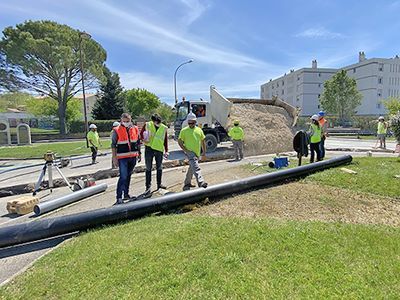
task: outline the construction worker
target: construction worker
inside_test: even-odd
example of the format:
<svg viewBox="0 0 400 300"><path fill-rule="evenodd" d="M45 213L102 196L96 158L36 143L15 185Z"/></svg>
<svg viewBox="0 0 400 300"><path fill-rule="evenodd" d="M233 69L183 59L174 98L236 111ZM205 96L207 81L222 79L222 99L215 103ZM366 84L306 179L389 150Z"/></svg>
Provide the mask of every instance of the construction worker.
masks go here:
<svg viewBox="0 0 400 300"><path fill-rule="evenodd" d="M87 134L87 138L92 154L92 164L95 164L99 146L102 146L101 143L97 130L97 126L95 124L91 124L89 127L90 130L89 131Z"/></svg>
<svg viewBox="0 0 400 300"><path fill-rule="evenodd" d="M321 161L322 160L321 155L320 145L322 134L321 125L320 127L319 121L319 117L318 115L314 115L309 119L311 119L311 123L309 132L310 138L310 163L314 163L315 152L317 156L317 161Z"/></svg>
<svg viewBox="0 0 400 300"><path fill-rule="evenodd" d="M239 121L235 120L233 124L235 125L229 130L228 135L232 140L233 145L235 153L235 158L237 161L243 159L243 146L244 134L243 130L239 125Z"/></svg>
<svg viewBox="0 0 400 300"><path fill-rule="evenodd" d="M116 204L122 204L124 199L130 199L129 191L131 176L137 161L140 161L141 157L140 148L139 131L137 127L132 124L131 117L129 113L123 113L121 117L121 125L113 129L113 133L111 139L112 154L113 164L119 166L119 179L117 184L116 197Z"/></svg>
<svg viewBox="0 0 400 300"><path fill-rule="evenodd" d="M161 117L157 114L153 114L150 122L146 122L142 128L140 135L141 139L145 145L145 164L146 166L145 195L149 195L151 192L151 174L153 161L153 157L155 159L157 172L157 189L166 189L166 186L162 184L162 164L163 158L168 158L168 145L167 126L162 123Z"/></svg>
<svg viewBox="0 0 400 300"><path fill-rule="evenodd" d="M326 137L328 136L327 127L328 129L328 123L326 119L325 120L325 115L326 115L324 111L320 111L318 114L319 119L319 123L322 131L322 136L320 144L321 158L323 159L325 156L325 145L324 147Z"/></svg>
<svg viewBox="0 0 400 300"><path fill-rule="evenodd" d="M380 143L380 148L386 149L386 137L388 125L385 121L383 116L381 116L378 118L377 135L378 139Z"/></svg>
<svg viewBox="0 0 400 300"><path fill-rule="evenodd" d="M178 140L178 143L182 150L183 150L189 161L189 167L186 176L183 189L184 191L190 189L190 187L195 187L191 183L192 178L194 173L198 186L205 188L209 185L205 181L201 174L201 170L199 166L199 158L205 159L206 150L205 137L204 133L201 128L196 126L197 118L193 113L189 113L187 117L188 126L184 127L180 132Z"/></svg>
<svg viewBox="0 0 400 300"><path fill-rule="evenodd" d="M112 131L111 129L110 137L112 137L114 131L114 127L115 128L119 126L120 126L120 122L116 121L115 121L112 126ZM111 168L114 169L118 168L118 165L115 165L113 159L111 159Z"/></svg>

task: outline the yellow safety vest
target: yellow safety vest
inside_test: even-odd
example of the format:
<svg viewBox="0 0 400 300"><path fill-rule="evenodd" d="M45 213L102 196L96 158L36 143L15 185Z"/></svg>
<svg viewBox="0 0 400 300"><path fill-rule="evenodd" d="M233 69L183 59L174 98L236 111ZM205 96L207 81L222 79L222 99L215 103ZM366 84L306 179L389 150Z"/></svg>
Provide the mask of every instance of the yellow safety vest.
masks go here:
<svg viewBox="0 0 400 300"><path fill-rule="evenodd" d="M314 124L311 124L312 131L311 140L310 142L313 143L319 143L321 140L321 131L322 133L321 127Z"/></svg>
<svg viewBox="0 0 400 300"><path fill-rule="evenodd" d="M157 131L153 121L151 121L146 123L146 129L149 133L149 137L148 141L145 145L150 147L155 150L162 152L164 152L164 145L165 135L167 127L163 124L161 122Z"/></svg>
<svg viewBox="0 0 400 300"><path fill-rule="evenodd" d="M238 141L242 141L244 138L244 133L242 128L238 126L235 126L231 128L228 134L233 140Z"/></svg>

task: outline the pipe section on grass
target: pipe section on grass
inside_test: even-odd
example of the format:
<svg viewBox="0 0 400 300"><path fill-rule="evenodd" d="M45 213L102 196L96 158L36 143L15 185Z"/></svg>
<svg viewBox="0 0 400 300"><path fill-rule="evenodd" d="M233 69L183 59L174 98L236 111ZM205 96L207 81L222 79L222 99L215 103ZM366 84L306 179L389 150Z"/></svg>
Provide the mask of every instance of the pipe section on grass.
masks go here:
<svg viewBox="0 0 400 300"><path fill-rule="evenodd" d="M215 198L229 195L235 193L242 192L254 188L259 188L297 178L330 168L350 163L352 159L351 155L346 155L319 162L266 174L259 175L203 188L178 193L170 194L157 198L137 201L96 210L64 216L39 220L0 228L0 247L5 247L38 240L72 232L84 230L95 227L100 225L116 223L125 220L141 217L150 213L169 210L183 205L195 203L207 197Z"/></svg>
<svg viewBox="0 0 400 300"><path fill-rule="evenodd" d="M89 187L83 189L69 194L62 197L51 200L38 204L34 206L34 211L37 216L53 210L66 205L96 194L103 192L108 188L107 184L103 183L101 184Z"/></svg>

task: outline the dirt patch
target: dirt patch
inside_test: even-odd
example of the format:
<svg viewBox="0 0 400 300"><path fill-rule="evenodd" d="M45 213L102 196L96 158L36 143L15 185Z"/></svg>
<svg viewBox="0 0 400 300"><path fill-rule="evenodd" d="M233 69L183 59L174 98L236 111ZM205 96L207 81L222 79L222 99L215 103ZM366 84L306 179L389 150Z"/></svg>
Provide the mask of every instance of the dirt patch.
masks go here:
<svg viewBox="0 0 400 300"><path fill-rule="evenodd" d="M400 227L400 201L395 199L368 194L354 192L347 190L315 184L310 184L295 182L279 186L271 187L271 188L252 191L244 194L236 195L230 198L196 209L191 213L198 214L205 214L213 216L237 216L253 218L268 217L291 220L312 221L337 222L364 224L381 224Z"/></svg>
<svg viewBox="0 0 400 300"><path fill-rule="evenodd" d="M279 153L293 150L292 147L293 133L291 127L293 120L286 111L285 109L269 105L255 104L234 104L231 111L230 118L230 124L227 126L233 126L233 120L240 120L240 126L245 130L245 137L244 150L246 155L251 155L275 153Z"/></svg>

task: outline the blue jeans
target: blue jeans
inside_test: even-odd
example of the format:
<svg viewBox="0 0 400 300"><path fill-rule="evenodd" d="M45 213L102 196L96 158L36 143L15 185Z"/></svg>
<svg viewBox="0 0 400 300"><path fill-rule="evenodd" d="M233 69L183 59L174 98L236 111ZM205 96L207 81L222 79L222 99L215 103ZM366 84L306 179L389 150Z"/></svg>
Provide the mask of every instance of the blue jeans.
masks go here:
<svg viewBox="0 0 400 300"><path fill-rule="evenodd" d="M122 194L124 194L124 197L129 197L129 189L131 178L132 173L137 161L136 157L133 157L129 158L118 159L120 177L117 184L116 197L118 199L122 199Z"/></svg>
<svg viewBox="0 0 400 300"><path fill-rule="evenodd" d="M320 144L321 159L322 158L326 157L325 156L325 137L322 137Z"/></svg>

